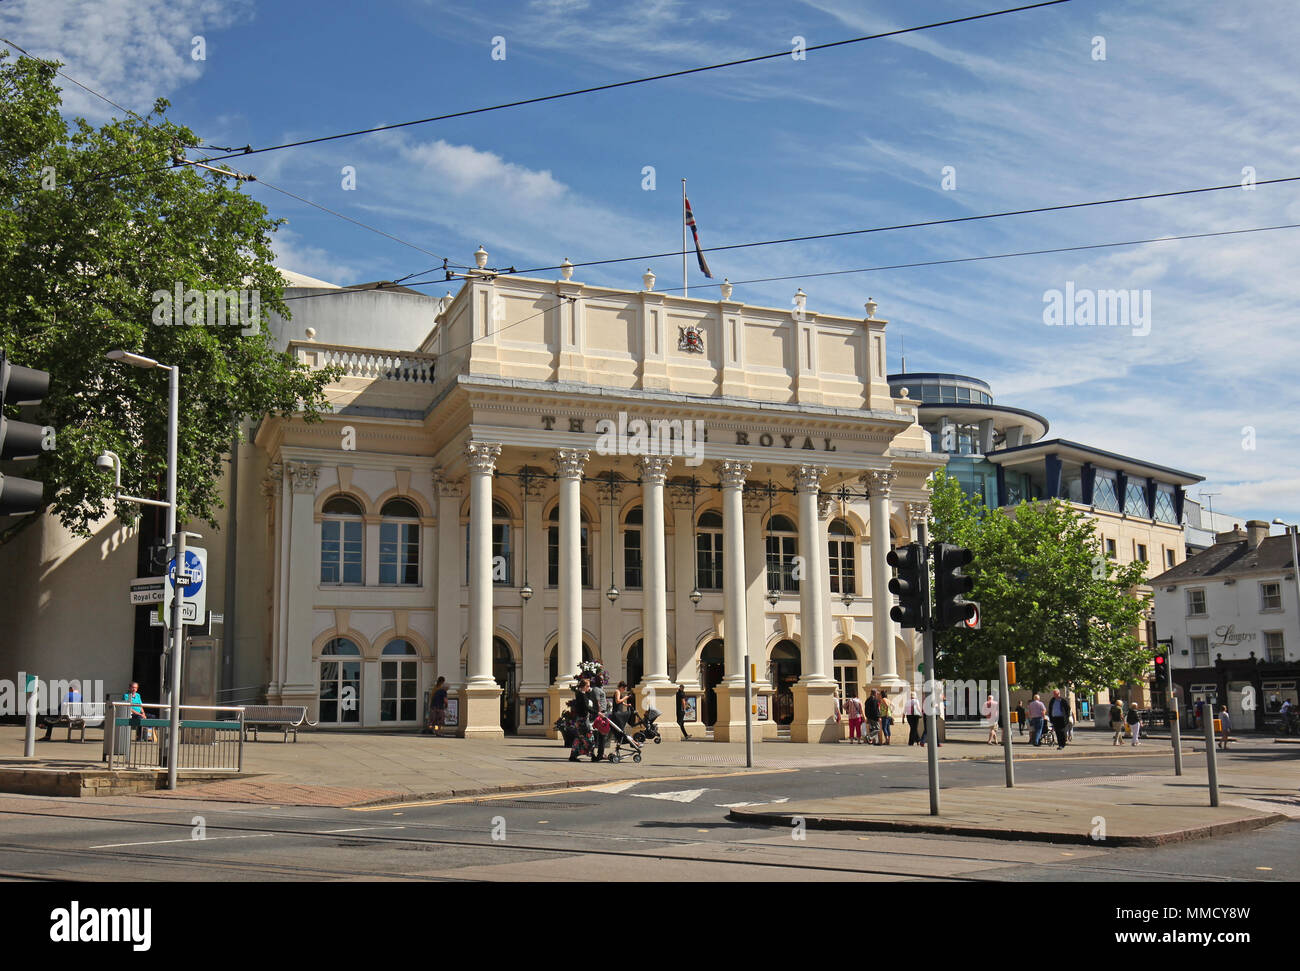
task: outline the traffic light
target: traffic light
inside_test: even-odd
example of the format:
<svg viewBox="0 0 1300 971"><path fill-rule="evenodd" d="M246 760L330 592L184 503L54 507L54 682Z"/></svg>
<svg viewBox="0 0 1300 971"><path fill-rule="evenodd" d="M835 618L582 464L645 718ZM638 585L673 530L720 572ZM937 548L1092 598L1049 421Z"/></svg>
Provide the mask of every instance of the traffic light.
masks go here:
<svg viewBox="0 0 1300 971"><path fill-rule="evenodd" d="M897 570L897 575L889 581L888 590L899 598L899 603L891 608L890 617L902 627L925 630L928 617L928 597L925 550L920 544L914 543L892 549L887 556L887 563Z"/></svg>
<svg viewBox="0 0 1300 971"><path fill-rule="evenodd" d="M1155 653L1154 660L1154 676L1153 687L1164 689L1168 684L1168 658L1163 648L1158 648Z"/></svg>
<svg viewBox="0 0 1300 971"><path fill-rule="evenodd" d="M960 569L973 560L972 550L945 543L936 543L934 551L935 569L935 630L944 630L956 627L976 617L978 613L978 605L962 596L973 588L973 580Z"/></svg>
<svg viewBox="0 0 1300 971"><path fill-rule="evenodd" d="M22 403L37 403L49 392L49 373L9 363L6 351L0 349L0 407ZM30 458L40 454L43 446L44 430L40 425L7 419L0 410L0 459ZM27 513L40 508L43 501L43 484L38 481L0 474L0 515Z"/></svg>

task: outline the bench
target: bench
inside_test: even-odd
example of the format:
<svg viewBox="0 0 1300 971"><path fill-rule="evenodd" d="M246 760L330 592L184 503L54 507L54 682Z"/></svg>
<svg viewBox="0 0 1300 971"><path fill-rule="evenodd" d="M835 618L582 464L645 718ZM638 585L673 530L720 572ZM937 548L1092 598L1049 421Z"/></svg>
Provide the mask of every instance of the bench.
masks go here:
<svg viewBox="0 0 1300 971"><path fill-rule="evenodd" d="M71 741L71 735L74 729L79 729L80 733L79 741L84 743L86 727L103 727L105 720L104 702L64 702L59 716L45 719L44 724L52 734L52 728L66 726L68 730L67 739Z"/></svg>
<svg viewBox="0 0 1300 971"><path fill-rule="evenodd" d="M315 727L316 723L307 720L307 708L302 706L249 705L244 707L244 731L246 740L250 731L256 742L259 727L281 730L285 733L283 741L288 742L289 733L292 732L295 743L297 738L297 731L301 726Z"/></svg>

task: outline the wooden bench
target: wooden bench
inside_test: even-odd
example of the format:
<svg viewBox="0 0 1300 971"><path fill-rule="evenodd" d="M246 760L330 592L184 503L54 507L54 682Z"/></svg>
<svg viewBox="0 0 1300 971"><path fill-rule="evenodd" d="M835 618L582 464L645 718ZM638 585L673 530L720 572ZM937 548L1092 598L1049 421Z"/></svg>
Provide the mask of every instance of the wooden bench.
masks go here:
<svg viewBox="0 0 1300 971"><path fill-rule="evenodd" d="M68 730L67 738L70 742L73 730L77 728L80 732L79 741L84 743L86 727L103 727L105 720L104 702L64 702L59 716L45 719L44 724L52 734L52 728L66 726Z"/></svg>
<svg viewBox="0 0 1300 971"><path fill-rule="evenodd" d="M303 726L315 727L316 723L307 720L307 708L303 706L248 705L244 707L244 731L246 740L250 731L254 741L257 741L258 729L262 727L284 731L283 741L287 742L291 731L296 743L298 729Z"/></svg>

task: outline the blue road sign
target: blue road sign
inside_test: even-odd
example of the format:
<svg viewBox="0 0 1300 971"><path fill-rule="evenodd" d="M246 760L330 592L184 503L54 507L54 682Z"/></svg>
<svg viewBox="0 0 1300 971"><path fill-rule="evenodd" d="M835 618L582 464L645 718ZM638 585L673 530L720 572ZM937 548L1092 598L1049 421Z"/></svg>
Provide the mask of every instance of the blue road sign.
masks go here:
<svg viewBox="0 0 1300 971"><path fill-rule="evenodd" d="M203 572L203 562L193 550L187 549L185 553L185 573L190 577L190 582L183 587L183 598L191 598L195 597L203 585L205 578ZM170 562L168 568L168 576L172 586L177 587L176 574L176 561L174 557Z"/></svg>

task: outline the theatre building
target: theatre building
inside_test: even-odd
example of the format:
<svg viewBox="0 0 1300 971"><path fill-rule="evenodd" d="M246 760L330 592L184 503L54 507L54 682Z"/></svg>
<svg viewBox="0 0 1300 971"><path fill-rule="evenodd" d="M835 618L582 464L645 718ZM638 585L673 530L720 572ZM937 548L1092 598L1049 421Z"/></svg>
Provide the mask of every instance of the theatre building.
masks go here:
<svg viewBox="0 0 1300 971"><path fill-rule="evenodd" d="M572 282L497 276L483 269L441 301L408 293L300 289L280 342L304 365L343 369L329 390L333 411L322 423L268 417L257 429L245 469L263 480L265 556L240 568L265 572L267 592L265 693L272 703L307 704L322 727L417 727L437 675L448 678L457 732L469 736L550 733L580 661L594 658L637 690L640 705L658 707L672 733L677 685L689 692L688 730L708 728L719 741L744 737L744 658L754 666L762 733L812 741L835 738L834 693L903 688L915 672L915 645L889 619L887 548L908 538L927 511L925 479L945 458L930 451L912 400L892 394L886 376L885 325L869 302L863 320L747 306L724 287L720 301L657 294L648 272L638 292ZM384 330L387 307L428 307L427 332L414 339ZM259 659L245 648L234 661L246 669Z"/></svg>

